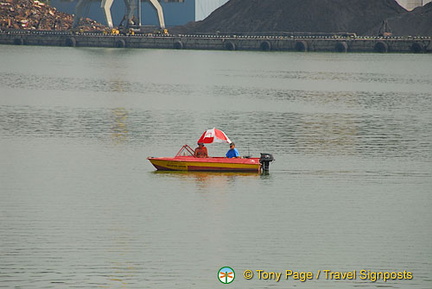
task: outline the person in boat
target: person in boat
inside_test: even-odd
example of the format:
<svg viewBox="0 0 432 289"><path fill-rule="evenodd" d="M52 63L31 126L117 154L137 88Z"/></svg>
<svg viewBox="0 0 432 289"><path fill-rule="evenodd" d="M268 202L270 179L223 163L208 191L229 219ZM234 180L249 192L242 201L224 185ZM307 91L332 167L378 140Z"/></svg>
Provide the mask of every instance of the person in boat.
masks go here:
<svg viewBox="0 0 432 289"><path fill-rule="evenodd" d="M240 158L240 155L238 151L235 147L235 144L234 143L230 143L230 148L226 154L226 157L229 158Z"/></svg>
<svg viewBox="0 0 432 289"><path fill-rule="evenodd" d="M195 149L194 153L194 157L201 158L208 158L208 153L207 149L204 145L203 143L198 143L198 147Z"/></svg>

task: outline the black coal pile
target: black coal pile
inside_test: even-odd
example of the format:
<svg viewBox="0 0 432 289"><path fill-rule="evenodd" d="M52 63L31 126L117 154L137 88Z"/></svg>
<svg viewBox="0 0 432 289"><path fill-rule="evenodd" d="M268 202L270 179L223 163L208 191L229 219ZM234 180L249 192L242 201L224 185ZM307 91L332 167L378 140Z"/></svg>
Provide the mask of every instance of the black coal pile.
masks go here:
<svg viewBox="0 0 432 289"><path fill-rule="evenodd" d="M405 33L401 26L416 26L414 19L420 18L420 13L408 12L394 0L231 0L215 11L203 21L192 23L180 28L172 29L181 33L242 33L293 32L326 33L348 32L360 35L377 35L379 29L383 22L390 18L389 24L394 34L398 34L401 27L400 33ZM429 25L429 31L432 31L432 25ZM396 26L395 22L402 23ZM422 14L422 18L428 18ZM429 20L432 18L429 13ZM426 23L426 20L417 20L422 21ZM410 31L408 28L403 28Z"/></svg>
<svg viewBox="0 0 432 289"><path fill-rule="evenodd" d="M418 7L411 12L400 15L386 19L393 36L432 36L432 2L422 7ZM367 33L371 34L375 33L380 27L376 26Z"/></svg>

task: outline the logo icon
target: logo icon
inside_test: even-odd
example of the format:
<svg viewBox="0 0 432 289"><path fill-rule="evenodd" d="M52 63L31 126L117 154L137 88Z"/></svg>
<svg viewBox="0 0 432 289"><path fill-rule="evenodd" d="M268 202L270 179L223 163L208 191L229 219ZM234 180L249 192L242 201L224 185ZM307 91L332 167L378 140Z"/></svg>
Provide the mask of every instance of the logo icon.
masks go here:
<svg viewBox="0 0 432 289"><path fill-rule="evenodd" d="M221 283L225 284L229 284L233 282L235 278L235 274L234 270L231 267L225 266L221 268L220 268L218 272L218 279Z"/></svg>

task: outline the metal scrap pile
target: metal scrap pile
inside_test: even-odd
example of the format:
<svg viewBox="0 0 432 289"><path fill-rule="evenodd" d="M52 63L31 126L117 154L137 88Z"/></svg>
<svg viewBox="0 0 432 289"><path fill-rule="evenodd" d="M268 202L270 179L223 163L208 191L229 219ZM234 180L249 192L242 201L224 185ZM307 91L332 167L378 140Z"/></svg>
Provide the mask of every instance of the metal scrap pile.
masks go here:
<svg viewBox="0 0 432 289"><path fill-rule="evenodd" d="M72 15L57 11L55 8L36 0L0 0L0 29L21 29L56 30L68 30L72 28L73 19L73 15ZM83 30L105 30L104 26L90 19L85 19L81 21L82 26L80 28Z"/></svg>

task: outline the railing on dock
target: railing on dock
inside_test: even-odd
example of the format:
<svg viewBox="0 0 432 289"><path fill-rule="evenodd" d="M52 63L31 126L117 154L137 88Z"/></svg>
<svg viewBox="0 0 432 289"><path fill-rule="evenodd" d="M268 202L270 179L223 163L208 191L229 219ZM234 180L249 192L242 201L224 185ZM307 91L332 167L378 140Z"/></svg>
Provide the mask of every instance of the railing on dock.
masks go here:
<svg viewBox="0 0 432 289"><path fill-rule="evenodd" d="M150 48L183 49L220 50L253 50L260 51L339 52L375 52L384 53L389 52L412 53L432 53L432 37L418 37L412 36L398 37L359 36L354 33L272 33L264 34L260 33L198 34L180 34L176 35L151 33L141 34L108 34L101 32L44 31L26 30L0 30L0 44L21 45L65 46L78 47L106 47L129 48Z"/></svg>

